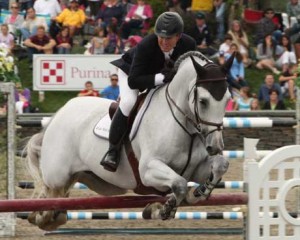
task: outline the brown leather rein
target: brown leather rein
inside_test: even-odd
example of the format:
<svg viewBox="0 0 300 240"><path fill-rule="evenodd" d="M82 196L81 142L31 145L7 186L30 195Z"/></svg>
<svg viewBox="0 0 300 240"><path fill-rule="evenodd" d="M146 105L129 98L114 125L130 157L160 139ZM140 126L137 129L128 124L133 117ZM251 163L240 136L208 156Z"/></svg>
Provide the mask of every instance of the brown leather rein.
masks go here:
<svg viewBox="0 0 300 240"><path fill-rule="evenodd" d="M182 125L176 117L172 108L172 105L184 116L186 120L192 124L200 135L202 140L203 141L204 141L203 132L202 134L201 124L203 124L216 127L217 128L209 132L205 135L205 137L215 131L221 131L223 128L223 122L219 123L211 122L204 120L200 117L196 100L197 98L197 88L200 84L209 82L220 81L226 81L226 77L223 78L210 79L200 80L202 81L197 80L194 86L191 91L191 93L194 88L194 113L196 120L196 121L189 116L178 106L174 100L170 95L169 90L169 82L166 88L166 99L173 116L176 121L183 129L188 135L192 136L193 134L190 133L186 127Z"/></svg>

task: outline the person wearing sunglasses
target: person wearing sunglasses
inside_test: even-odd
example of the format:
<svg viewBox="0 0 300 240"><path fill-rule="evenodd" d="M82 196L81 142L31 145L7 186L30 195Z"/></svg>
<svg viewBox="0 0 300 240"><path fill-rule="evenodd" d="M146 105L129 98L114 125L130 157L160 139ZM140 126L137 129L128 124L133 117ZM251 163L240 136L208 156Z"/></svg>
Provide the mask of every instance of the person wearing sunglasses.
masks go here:
<svg viewBox="0 0 300 240"><path fill-rule="evenodd" d="M16 3L12 3L10 8L11 10L11 14L7 15L4 20L3 23L7 24L9 29L9 32L15 35L17 35L18 31L21 27L23 22L24 22L24 16L20 15L19 12L19 7L17 3L15 2Z"/></svg>
<svg viewBox="0 0 300 240"><path fill-rule="evenodd" d="M264 10L264 16L259 22L257 25L256 34L256 44L262 43L266 34L270 34L272 35L272 39L278 43L279 43L280 40L282 35L281 29L280 31L281 26L278 19L275 15L275 13L273 9L272 8L268 8Z"/></svg>
<svg viewBox="0 0 300 240"><path fill-rule="evenodd" d="M119 100L119 93L118 76L117 74L112 74L110 78L110 82L112 83L101 91L100 92L100 97L101 97L117 101Z"/></svg>

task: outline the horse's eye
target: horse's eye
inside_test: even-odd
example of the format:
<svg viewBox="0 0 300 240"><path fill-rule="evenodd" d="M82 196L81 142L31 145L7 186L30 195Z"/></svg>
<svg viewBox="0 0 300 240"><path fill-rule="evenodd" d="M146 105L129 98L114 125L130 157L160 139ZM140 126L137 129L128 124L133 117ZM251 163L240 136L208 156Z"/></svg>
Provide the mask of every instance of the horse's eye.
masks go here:
<svg viewBox="0 0 300 240"><path fill-rule="evenodd" d="M206 107L208 103L206 99L200 99L199 101L201 105L201 106Z"/></svg>

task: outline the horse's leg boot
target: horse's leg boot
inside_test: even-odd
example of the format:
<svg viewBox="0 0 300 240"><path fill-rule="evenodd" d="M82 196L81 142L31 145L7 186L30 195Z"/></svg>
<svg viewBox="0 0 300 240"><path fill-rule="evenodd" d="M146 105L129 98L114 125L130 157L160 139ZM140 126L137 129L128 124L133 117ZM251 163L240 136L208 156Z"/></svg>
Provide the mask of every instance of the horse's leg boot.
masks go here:
<svg viewBox="0 0 300 240"><path fill-rule="evenodd" d="M122 143L127 131L127 125L128 117L124 116L119 107L113 118L110 129L109 138L109 149L108 151L103 158L100 163L105 169L109 171L114 172L116 171L120 161L120 154Z"/></svg>

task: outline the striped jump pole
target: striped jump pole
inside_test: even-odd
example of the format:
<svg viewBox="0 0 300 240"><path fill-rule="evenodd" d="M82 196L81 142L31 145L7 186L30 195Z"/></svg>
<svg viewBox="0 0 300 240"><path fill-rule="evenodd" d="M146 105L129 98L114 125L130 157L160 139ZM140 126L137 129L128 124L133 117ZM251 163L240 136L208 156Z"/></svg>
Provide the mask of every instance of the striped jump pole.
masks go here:
<svg viewBox="0 0 300 240"><path fill-rule="evenodd" d="M67 212L67 220L143 220L142 212ZM237 220L244 219L245 215L244 212L177 212L174 219L181 220L225 220L223 219L230 220ZM17 217L23 219L27 219L29 214L30 213L24 212L20 212L22 213L17 213ZM271 218L278 218L278 212L270 212L266 214ZM293 212L288 214L294 218L298 218L298 214L295 212ZM263 217L265 213L263 212L259 212L260 217Z"/></svg>
<svg viewBox="0 0 300 240"><path fill-rule="evenodd" d="M95 209L105 209L128 208L134 208L145 207L147 204L156 202L165 203L168 198L167 197L153 196L118 196L114 197L100 197L78 198L60 198L38 199L29 199L7 200L0 200L0 212L21 212L36 211L59 210L72 210ZM225 194L215 194L210 196L208 200L200 201L194 205L188 205L184 203L182 206L201 206L224 205L246 205L248 202L248 198L247 194L243 193L230 193Z"/></svg>
<svg viewBox="0 0 300 240"><path fill-rule="evenodd" d="M219 182L216 187L216 188L221 189L243 189L244 185L244 182L242 181L225 181L223 182ZM31 182L22 181L18 183L18 187L19 187L23 189L32 189L34 188L34 184L35 183ZM80 189L84 190L89 188L84 184L78 182L74 184L73 189ZM187 187L191 187L198 186L198 184L193 182L189 182Z"/></svg>
<svg viewBox="0 0 300 240"><path fill-rule="evenodd" d="M244 151L236 150L226 150L224 151L223 152L223 156L228 159L244 159ZM256 153L258 158L260 159L264 157L272 152L271 150L257 150Z"/></svg>
<svg viewBox="0 0 300 240"><path fill-rule="evenodd" d="M270 128L276 126L292 126L296 125L296 120L293 118L278 118L258 117L249 117L251 118L245 117L227 117L223 119L223 124L225 128Z"/></svg>
<svg viewBox="0 0 300 240"><path fill-rule="evenodd" d="M225 128L261 128L266 127L270 128L276 126L292 126L296 125L296 120L293 118L280 118L258 117L225 117L223 120L223 124ZM52 117L44 117L40 120L37 119L33 120L17 120L17 124L21 126L28 127L43 127L47 125L51 118Z"/></svg>
<svg viewBox="0 0 300 240"><path fill-rule="evenodd" d="M67 215L68 220L139 220L143 219L142 212L102 212L98 213L94 212L68 212ZM243 212L177 212L174 219L181 220L219 220L223 219L232 220L236 220L243 219L244 215ZM28 219L28 213L17 213L17 217L23 219Z"/></svg>

